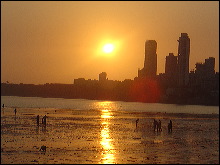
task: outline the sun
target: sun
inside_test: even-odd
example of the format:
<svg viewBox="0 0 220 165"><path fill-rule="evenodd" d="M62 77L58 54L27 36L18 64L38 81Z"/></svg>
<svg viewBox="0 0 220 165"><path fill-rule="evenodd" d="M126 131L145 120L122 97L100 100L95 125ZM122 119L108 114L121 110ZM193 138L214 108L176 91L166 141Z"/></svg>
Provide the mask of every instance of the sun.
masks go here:
<svg viewBox="0 0 220 165"><path fill-rule="evenodd" d="M103 47L103 51L106 53L111 53L114 49L114 45L109 43L107 45L106 43Z"/></svg>

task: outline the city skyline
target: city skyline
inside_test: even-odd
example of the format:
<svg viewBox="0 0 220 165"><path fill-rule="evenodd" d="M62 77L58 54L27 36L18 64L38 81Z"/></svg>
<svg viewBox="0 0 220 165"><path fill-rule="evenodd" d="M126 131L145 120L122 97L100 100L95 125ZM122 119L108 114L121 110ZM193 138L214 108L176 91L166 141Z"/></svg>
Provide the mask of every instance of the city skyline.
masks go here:
<svg viewBox="0 0 220 165"><path fill-rule="evenodd" d="M155 40L157 43L157 75L160 73L165 73L165 67L166 57L170 53L178 56L178 44L177 40L181 33L187 33L190 38L190 48L189 71L196 68L196 63L200 63L210 57L215 57L215 71L219 73L219 35L218 2L1 2L2 8L2 45L1 58L2 62L1 73L1 78L2 82L39 84L50 83L62 83L71 84L74 79L83 77L87 79L98 79L99 73L106 72L109 79L122 81L125 79L134 79L138 74L138 68L142 68L145 57L145 48L144 44L146 40ZM101 50L102 46L109 42L114 44L115 50L111 53L106 54ZM78 14L82 18L77 18Z"/></svg>

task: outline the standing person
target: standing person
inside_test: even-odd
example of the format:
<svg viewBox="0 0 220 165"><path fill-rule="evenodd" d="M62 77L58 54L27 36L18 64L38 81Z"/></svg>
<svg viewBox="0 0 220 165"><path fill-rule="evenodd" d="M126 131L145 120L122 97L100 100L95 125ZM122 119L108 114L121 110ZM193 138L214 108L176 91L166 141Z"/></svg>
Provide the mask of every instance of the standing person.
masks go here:
<svg viewBox="0 0 220 165"><path fill-rule="evenodd" d="M137 129L137 125L139 121L139 119L137 119L136 122L136 127Z"/></svg>
<svg viewBox="0 0 220 165"><path fill-rule="evenodd" d="M42 119L42 125L44 125L44 116Z"/></svg>
<svg viewBox="0 0 220 165"><path fill-rule="evenodd" d="M17 111L15 107L14 112L16 116Z"/></svg>
<svg viewBox="0 0 220 165"><path fill-rule="evenodd" d="M4 103L2 106L3 110L2 111L4 115Z"/></svg>
<svg viewBox="0 0 220 165"><path fill-rule="evenodd" d="M170 119L170 122L168 124L168 132L172 132L172 121Z"/></svg>
<svg viewBox="0 0 220 165"><path fill-rule="evenodd" d="M154 118L154 131L157 130L158 130L158 123Z"/></svg>
<svg viewBox="0 0 220 165"><path fill-rule="evenodd" d="M44 123L46 127L46 118L47 116L45 114L44 119Z"/></svg>
<svg viewBox="0 0 220 165"><path fill-rule="evenodd" d="M42 119L42 123L45 127L46 125L46 114Z"/></svg>
<svg viewBox="0 0 220 165"><path fill-rule="evenodd" d="M158 127L157 131L162 131L161 125L161 121L160 119L158 123Z"/></svg>
<svg viewBox="0 0 220 165"><path fill-rule="evenodd" d="M37 126L39 126L39 115L37 115Z"/></svg>

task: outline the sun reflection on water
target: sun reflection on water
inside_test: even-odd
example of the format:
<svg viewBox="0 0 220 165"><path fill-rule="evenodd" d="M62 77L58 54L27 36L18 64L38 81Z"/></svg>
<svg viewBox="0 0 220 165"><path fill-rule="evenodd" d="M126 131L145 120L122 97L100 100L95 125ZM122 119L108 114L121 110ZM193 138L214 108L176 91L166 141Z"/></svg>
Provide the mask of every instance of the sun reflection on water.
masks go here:
<svg viewBox="0 0 220 165"><path fill-rule="evenodd" d="M101 119L102 128L100 136L101 137L100 141L100 145L101 143L103 149L102 154L102 159L101 157L102 162L100 163L106 164L110 164L114 163L114 158L115 160L114 153L114 148L112 144L112 140L109 128L111 118L113 118L111 111L110 113L111 106L111 102L99 102L99 106L104 108L101 111Z"/></svg>

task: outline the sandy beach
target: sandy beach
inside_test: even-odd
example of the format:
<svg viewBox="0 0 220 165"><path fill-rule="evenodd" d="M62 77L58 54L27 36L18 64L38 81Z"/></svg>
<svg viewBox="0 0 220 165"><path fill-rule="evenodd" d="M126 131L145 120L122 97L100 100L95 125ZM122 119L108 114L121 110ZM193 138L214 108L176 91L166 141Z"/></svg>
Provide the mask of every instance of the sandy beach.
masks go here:
<svg viewBox="0 0 220 165"><path fill-rule="evenodd" d="M147 164L151 163L164 164L174 164L178 163L183 164L219 164L219 117L217 114L203 115L177 114L137 112L114 111L106 110L84 110L62 109L40 108L17 108L17 113L15 116L13 108L1 108L1 163L4 164L104 164L108 163L115 164ZM162 132L153 132L153 119L161 120L162 124ZM40 115L40 123L43 116L47 114L47 124L45 128L42 124L37 127L36 119L36 115ZM171 119L173 122L173 132L168 134L167 125ZM39 150L42 145L46 146L46 152ZM137 127L135 122L137 118L139 121Z"/></svg>

